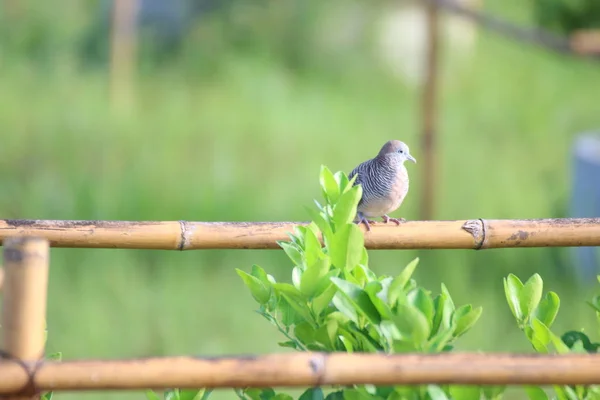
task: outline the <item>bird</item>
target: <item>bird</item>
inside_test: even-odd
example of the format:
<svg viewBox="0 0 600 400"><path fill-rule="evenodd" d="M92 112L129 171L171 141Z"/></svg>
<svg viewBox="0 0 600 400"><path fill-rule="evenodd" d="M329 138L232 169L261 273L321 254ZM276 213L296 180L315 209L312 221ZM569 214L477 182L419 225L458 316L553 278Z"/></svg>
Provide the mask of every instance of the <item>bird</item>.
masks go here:
<svg viewBox="0 0 600 400"><path fill-rule="evenodd" d="M404 219L391 218L387 215L399 208L408 192L409 186L409 178L404 162L408 160L416 164L416 160L410 153L409 147L403 142L398 140L388 140L381 148L376 157L363 162L353 169L348 176L350 180L357 175L354 185L362 185L362 195L357 207L357 224L364 223L368 232L371 230L370 223L377 223L367 217L381 217L385 223L391 221L399 225Z"/></svg>

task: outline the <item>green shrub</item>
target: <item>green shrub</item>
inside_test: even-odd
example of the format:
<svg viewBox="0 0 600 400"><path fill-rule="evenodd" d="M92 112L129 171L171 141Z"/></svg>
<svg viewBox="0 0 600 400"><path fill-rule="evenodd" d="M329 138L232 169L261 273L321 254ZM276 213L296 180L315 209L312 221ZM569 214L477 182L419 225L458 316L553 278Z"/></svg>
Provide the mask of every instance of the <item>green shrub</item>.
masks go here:
<svg viewBox="0 0 600 400"><path fill-rule="evenodd" d="M250 273L237 269L238 274L259 306L257 312L278 329L285 338L279 345L296 351L396 353L436 353L452 351L456 340L470 330L481 316L482 307L474 308L469 304L456 307L446 286L442 282L440 293L434 296L431 291L420 286L412 277L419 259L412 260L397 276L377 276L368 266L368 255L361 230L353 221L362 189L340 171L334 174L323 166L319 177L325 204L316 203L316 209L308 208L312 220L310 224L296 227L289 241L278 242L293 264L291 283L279 282L258 265L253 265ZM596 353L600 347L600 343L593 343L584 332L571 330L559 336L550 330L560 309L560 299L556 293L550 291L543 296L543 279L536 273L524 283L515 275L510 274L503 280L506 300L520 330L524 332L536 352L543 353ZM417 385L388 387L368 385L352 385L344 387L333 387L326 396L322 388L309 388L298 399L352 400L449 399L459 400L500 399L504 394L504 386ZM587 400L600 399L600 386L565 386L553 385L558 400ZM238 398L248 400L294 400L289 394L278 393L272 388L235 389ZM165 399L206 400L211 391L198 390L180 391L176 390L165 391ZM525 391L531 400L549 399L547 393L539 386L525 386ZM600 329L600 294L587 303L594 309ZM146 393L150 400L160 399L156 393L150 391Z"/></svg>
<svg viewBox="0 0 600 400"><path fill-rule="evenodd" d="M316 203L316 209L308 209L312 219L310 225L296 227L289 241L279 243L294 265L291 283L278 282L257 265L253 266L250 274L238 269L238 273L260 306L258 312L278 329L287 339L278 345L301 351L383 352L388 354L409 352L438 353L452 350L454 342L472 327L480 317L482 309L466 305L456 307L446 287L442 284L440 293L434 296L431 291L419 286L412 276L419 259L410 262L397 276L378 276L368 267L368 255L360 228L353 222L362 189L341 172L334 174L325 167L321 167L320 182L325 204ZM359 399L441 398L447 395L457 399L472 398L474 392L479 397L480 388L459 388L430 386L412 387L374 387L370 385L354 385L350 387L336 388L325 397L321 388L308 389L300 398ZM245 399L291 399L290 395L276 394L271 388L237 390L239 397ZM318 239L322 235L323 247Z"/></svg>

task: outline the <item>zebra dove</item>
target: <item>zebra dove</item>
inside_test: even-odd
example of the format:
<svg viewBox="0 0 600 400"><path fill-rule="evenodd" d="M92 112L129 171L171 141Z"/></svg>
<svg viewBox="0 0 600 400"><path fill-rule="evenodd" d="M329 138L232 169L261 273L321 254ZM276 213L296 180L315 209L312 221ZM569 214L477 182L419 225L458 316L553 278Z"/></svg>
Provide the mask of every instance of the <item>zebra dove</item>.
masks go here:
<svg viewBox="0 0 600 400"><path fill-rule="evenodd" d="M354 185L361 184L363 193L357 209L358 224L363 223L370 232L370 223L375 223L375 221L368 220L367 217L382 217L385 223L392 221L399 225L404 219L390 218L387 214L394 211L400 207L409 189L409 177L403 162L409 160L416 163L415 159L409 152L408 146L403 142L396 140L392 140L385 143L375 158L366 161L357 166L349 175L350 179L358 174Z"/></svg>

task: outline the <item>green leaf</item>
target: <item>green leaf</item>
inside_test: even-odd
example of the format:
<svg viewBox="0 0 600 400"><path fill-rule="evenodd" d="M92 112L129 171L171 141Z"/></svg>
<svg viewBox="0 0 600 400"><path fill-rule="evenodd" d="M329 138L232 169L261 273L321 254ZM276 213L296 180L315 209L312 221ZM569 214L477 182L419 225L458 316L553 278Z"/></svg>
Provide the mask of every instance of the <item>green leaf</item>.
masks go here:
<svg viewBox="0 0 600 400"><path fill-rule="evenodd" d="M304 226L295 226L294 229L294 233L287 233L290 238L291 242L297 246L299 248L304 248L304 239L307 228Z"/></svg>
<svg viewBox="0 0 600 400"><path fill-rule="evenodd" d="M354 348L357 344L357 343L348 332L346 332L342 333L342 330L338 330L340 331L340 335L338 337L344 346L346 352L351 353L353 353L354 349Z"/></svg>
<svg viewBox="0 0 600 400"><path fill-rule="evenodd" d="M548 292L535 311L533 316L538 319L542 322L549 328L553 323L558 312L560 305L560 300L557 294L553 292Z"/></svg>
<svg viewBox="0 0 600 400"><path fill-rule="evenodd" d="M362 266L363 265L358 264L352 271L351 275L354 279L353 278L353 282L356 282L359 286L364 287L369 280L369 278L366 272L367 268Z"/></svg>
<svg viewBox="0 0 600 400"><path fill-rule="evenodd" d="M42 395L41 398L43 400L51 400L53 396L53 392L51 391L52 392L47 392Z"/></svg>
<svg viewBox="0 0 600 400"><path fill-rule="evenodd" d="M61 361L62 359L62 352L54 352L56 353L52 353L47 356L46 359L50 361Z"/></svg>
<svg viewBox="0 0 600 400"><path fill-rule="evenodd" d="M327 276L329 283L328 287L319 295L313 299L312 303L312 307L314 315L319 316L329 305L332 301L337 291L337 286L333 285L330 280L330 277ZM329 273L333 273L336 271L332 271ZM332 274L331 276L336 276Z"/></svg>
<svg viewBox="0 0 600 400"><path fill-rule="evenodd" d="M353 177L352 182L350 182L346 174L342 171L337 171L334 175L334 177L342 193L352 188L353 183L356 179L356 177Z"/></svg>
<svg viewBox="0 0 600 400"><path fill-rule="evenodd" d="M394 340L402 340L402 336L399 330L393 322L389 320L382 320L378 328L382 336L386 339L387 343L393 343Z"/></svg>
<svg viewBox="0 0 600 400"><path fill-rule="evenodd" d="M484 386L482 389L484 395L486 399L491 400L495 400L501 398L506 388L506 386L494 385L496 386Z"/></svg>
<svg viewBox="0 0 600 400"><path fill-rule="evenodd" d="M322 343L326 345L329 349L333 351L336 349L335 347L338 329L339 325L338 321L334 318L328 318L324 326L321 326L317 332L317 340Z"/></svg>
<svg viewBox="0 0 600 400"><path fill-rule="evenodd" d="M293 263L297 266L303 266L302 255L300 251L297 246L289 242L279 241L277 243L285 252Z"/></svg>
<svg viewBox="0 0 600 400"><path fill-rule="evenodd" d="M438 333L442 322L444 306L446 300L446 296L444 294L440 294L434 298L434 307L435 311L433 319L432 330L433 334Z"/></svg>
<svg viewBox="0 0 600 400"><path fill-rule="evenodd" d="M388 294L388 304L392 307L394 307L400 295L403 291L406 285L410 279L419 262L419 258L417 257L407 265L399 275L395 277L389 287Z"/></svg>
<svg viewBox="0 0 600 400"><path fill-rule="evenodd" d="M281 297L279 301L278 309L281 314L281 321L284 326L288 327L304 320L304 318L297 312L295 310L285 298Z"/></svg>
<svg viewBox="0 0 600 400"><path fill-rule="evenodd" d="M454 328L441 329L430 339L425 347L429 351L427 352L436 353L441 352L446 346L454 337Z"/></svg>
<svg viewBox="0 0 600 400"><path fill-rule="evenodd" d="M446 394L439 386L435 385L428 385L427 388L427 392L431 398L433 400L449 400Z"/></svg>
<svg viewBox="0 0 600 400"><path fill-rule="evenodd" d="M588 336L582 332L578 331L569 331L564 334L561 337L562 342L567 346L572 349L576 342L580 341L586 351L595 352L596 349L594 348L592 343Z"/></svg>
<svg viewBox="0 0 600 400"><path fill-rule="evenodd" d="M567 386L563 386L553 385L553 387L556 393L558 399L563 400L579 400L574 390Z"/></svg>
<svg viewBox="0 0 600 400"><path fill-rule="evenodd" d="M306 265L310 265L315 263L324 256L321 245L316 233L311 229L307 229L305 235L304 247L305 249L304 257L306 262Z"/></svg>
<svg viewBox="0 0 600 400"><path fill-rule="evenodd" d="M477 386L457 385L451 385L449 388L450 395L453 400L480 400L480 395L481 389Z"/></svg>
<svg viewBox="0 0 600 400"><path fill-rule="evenodd" d="M301 285L302 277L303 273L301 268L297 266L294 266L292 270L292 283L295 288L299 290Z"/></svg>
<svg viewBox="0 0 600 400"><path fill-rule="evenodd" d="M300 291L310 299L314 296L321 293L316 293L319 288L319 284L322 278L329 272L330 265L330 259L327 255L307 267L301 278L300 285ZM328 284L329 278L324 284Z"/></svg>
<svg viewBox="0 0 600 400"><path fill-rule="evenodd" d="M424 314L416 308L414 306L399 304L397 309L397 313L393 316L392 320L404 338L409 339L416 344L420 344L424 342L428 339L430 332L429 323Z"/></svg>
<svg viewBox="0 0 600 400"><path fill-rule="evenodd" d="M280 347L287 348L291 348L296 350L300 350L300 349L295 341L290 340L288 341L282 342L278 342L278 344Z"/></svg>
<svg viewBox="0 0 600 400"><path fill-rule="evenodd" d="M367 292L366 292L358 286L336 277L332 277L331 280L350 301L354 306L355 309L365 315L370 322L378 325L381 320L381 316L372 302Z"/></svg>
<svg viewBox="0 0 600 400"><path fill-rule="evenodd" d="M282 393L278 393L273 397L269 400L293 400L293 397L287 394Z"/></svg>
<svg viewBox="0 0 600 400"><path fill-rule="evenodd" d="M342 392L343 394L342 400L373 400L376 398L375 397L369 394L356 389L346 389Z"/></svg>
<svg viewBox="0 0 600 400"><path fill-rule="evenodd" d="M591 301L585 302L592 307L595 311L600 312L600 295L596 295L598 296L594 296Z"/></svg>
<svg viewBox="0 0 600 400"><path fill-rule="evenodd" d="M165 391L165 400L179 400L179 391L176 389L170 389Z"/></svg>
<svg viewBox="0 0 600 400"><path fill-rule="evenodd" d="M382 287L381 282L374 281L367 284L364 290L368 295L371 301L383 319L392 319L392 312L390 308L381 298L381 295L380 295Z"/></svg>
<svg viewBox="0 0 600 400"><path fill-rule="evenodd" d="M348 297L341 292L336 292L332 300L334 305L341 313L347 317L352 321L358 325L358 314L357 309L353 303L348 299ZM333 286L337 289L337 286Z"/></svg>
<svg viewBox="0 0 600 400"><path fill-rule="evenodd" d="M421 393L424 387L405 385L399 385L394 387L394 391L400 395L400 400L419 400L422 398L426 398L425 393ZM395 400L397 398L392 398Z"/></svg>
<svg viewBox="0 0 600 400"><path fill-rule="evenodd" d="M435 309L435 313L433 321L432 332L438 332L448 330L453 324L452 318L454 311L454 305L452 301L447 292L443 291L435 298L434 303Z"/></svg>
<svg viewBox="0 0 600 400"><path fill-rule="evenodd" d="M378 352L382 349L380 347L372 338L356 328L351 326L348 327L352 332L358 343L355 350L358 352Z"/></svg>
<svg viewBox="0 0 600 400"><path fill-rule="evenodd" d="M241 270L236 268L236 271L240 277L241 277L245 284L250 290L252 296L258 303L262 305L266 304L269 300L271 294L269 289L261 282L261 280Z"/></svg>
<svg viewBox="0 0 600 400"><path fill-rule="evenodd" d="M303 318L314 326L315 322L309 310L306 298L293 285L285 283L277 283L272 286L285 299L294 310L297 313Z"/></svg>
<svg viewBox="0 0 600 400"><path fill-rule="evenodd" d="M522 282L515 275L510 273L507 278L504 278L504 284L505 294L507 301L512 313L516 320L520 323L523 321L523 312L521 308L519 297L523 286Z"/></svg>
<svg viewBox="0 0 600 400"><path fill-rule="evenodd" d="M355 224L349 224L341 227L332 237L332 239L328 249L334 266L343 270L351 271L359 262L362 257L362 253L364 246L364 237L359 227Z"/></svg>
<svg viewBox="0 0 600 400"><path fill-rule="evenodd" d="M160 396L155 392L152 390L146 390L145 392L147 399L152 400L161 400ZM45 399L49 400L51 399L51 397Z"/></svg>
<svg viewBox="0 0 600 400"><path fill-rule="evenodd" d="M470 309L467 313L457 319L456 324L456 328L454 332L454 337L458 338L472 328L477 321L480 317L482 313L482 307L478 307L474 309ZM470 304L468 308L471 308Z"/></svg>
<svg viewBox="0 0 600 400"><path fill-rule="evenodd" d="M530 324L524 327L524 331L527 337L531 343L534 349L539 353L544 353L544 354L549 352L547 347L551 340L551 331L540 321L534 318Z"/></svg>
<svg viewBox="0 0 600 400"><path fill-rule="evenodd" d="M335 203L338 199L340 193L338 185L331 171L326 166L322 165L320 173L320 184L325 198L331 203Z"/></svg>
<svg viewBox="0 0 600 400"><path fill-rule="evenodd" d="M547 400L548 398L547 394L546 394L542 388L535 386L525 386L524 389L526 392L530 400Z"/></svg>
<svg viewBox="0 0 600 400"><path fill-rule="evenodd" d="M315 342L316 328L309 323L305 321L298 324L294 327L294 336L302 343L306 345Z"/></svg>
<svg viewBox="0 0 600 400"><path fill-rule="evenodd" d="M551 341L551 336L552 334L548 327L543 322L536 318L531 321L531 326L533 331L534 337L538 340L546 347Z"/></svg>
<svg viewBox="0 0 600 400"><path fill-rule="evenodd" d="M346 224L352 223L356 216L356 210L362 195L362 187L359 185L353 187L345 193L340 196L333 209L333 221L336 227L340 227Z"/></svg>
<svg viewBox="0 0 600 400"><path fill-rule="evenodd" d="M434 314L435 312L434 307L434 303L430 295L422 288L417 288L408 293L407 297L410 304L411 304L421 311L427 319L427 320L431 329Z"/></svg>
<svg viewBox="0 0 600 400"><path fill-rule="evenodd" d="M530 277L524 285L519 295L519 300L522 313L525 320L529 319L531 315L538 306L542 297L543 287L543 283L542 279L539 274L536 273Z"/></svg>
<svg viewBox="0 0 600 400"><path fill-rule="evenodd" d="M305 209L310 216L313 223L318 227L321 232L323 236L324 244L328 245L332 238L333 232L331 226L329 222L324 215L320 212L311 208L305 207Z"/></svg>
<svg viewBox="0 0 600 400"><path fill-rule="evenodd" d="M261 281L267 288L270 288L271 282L269 279L268 275L264 270L264 269L259 266L255 264L253 265L252 266L251 275L255 277Z"/></svg>
<svg viewBox="0 0 600 400"><path fill-rule="evenodd" d="M455 306L450 294L445 284L443 283L441 283L441 293L443 293L446 297L446 301L449 305L453 312L455 310Z"/></svg>
<svg viewBox="0 0 600 400"><path fill-rule="evenodd" d="M179 392L179 399L182 400L198 400L204 395L204 391L203 389L197 390L199 389L180 389Z"/></svg>
<svg viewBox="0 0 600 400"><path fill-rule="evenodd" d="M551 341L554 346L556 350L559 354L566 354L570 352L570 350L568 346L561 340L561 338L551 332L550 331L550 335Z"/></svg>
<svg viewBox="0 0 600 400"><path fill-rule="evenodd" d="M311 388L302 393L298 400L324 400L324 396L321 388Z"/></svg>

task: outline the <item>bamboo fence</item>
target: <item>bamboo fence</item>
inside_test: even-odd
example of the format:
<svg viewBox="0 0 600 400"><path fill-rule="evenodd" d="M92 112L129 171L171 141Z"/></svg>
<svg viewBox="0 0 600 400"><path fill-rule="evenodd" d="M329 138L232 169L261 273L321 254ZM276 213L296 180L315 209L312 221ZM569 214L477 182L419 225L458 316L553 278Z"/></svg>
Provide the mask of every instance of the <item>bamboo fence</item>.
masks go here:
<svg viewBox="0 0 600 400"><path fill-rule="evenodd" d="M11 236L34 236L49 239L51 247L183 250L212 249L278 249L277 240L289 240L288 233L293 231L295 226L308 224L304 222L201 222L179 221L85 221L63 220L0 220L0 242ZM600 246L600 218L566 218L562 219L498 220L479 219L448 221L408 221L398 226L392 223L385 224L378 221L369 233L360 225L365 237L365 246L369 249L483 249L494 248Z"/></svg>
<svg viewBox="0 0 600 400"><path fill-rule="evenodd" d="M428 2L425 4L426 12L427 46L425 79L422 91L421 117L422 119L421 146L423 150L424 165L423 170L423 187L421 195L420 215L423 220L433 220L435 196L437 163L439 156L437 150L438 110L437 105L440 75L439 71L440 31L440 24L438 8L435 3Z"/></svg>
<svg viewBox="0 0 600 400"><path fill-rule="evenodd" d="M7 362L0 364L0 393L15 393L30 381L29 375L33 375L32 384L39 390L58 390L62 391L85 390L117 390L181 388L308 387L335 385L366 384L382 385L411 384L497 384L542 385L550 383L559 384L600 384L600 355L573 354L558 356L499 354L449 353L436 355L406 354L402 355L296 352L247 357L202 358L188 357L171 357L123 360L47 362L38 366L33 373L26 373L19 364Z"/></svg>
<svg viewBox="0 0 600 400"><path fill-rule="evenodd" d="M435 355L411 354L392 355L380 354L313 353L271 354L260 356L206 358L196 357L172 357L120 360L81 360L56 362L43 360L45 311L49 247L110 248L187 250L202 249L278 248L276 241L288 239L287 233L305 222L249 222L233 223L225 222L147 221L143 222L105 221L0 220L0 239L4 248L4 287L2 309L3 356L0 360L0 395L9 395L17 399L34 398L46 390L73 391L82 390L192 388L277 387L306 387L326 385L371 384L381 385L404 384L500 384L511 385L538 384L600 384L600 354L536 355L448 353ZM471 249L549 246L600 246L600 218L506 220L412 221L399 225L378 223L367 233L362 225L366 246L373 249L460 248Z"/></svg>

